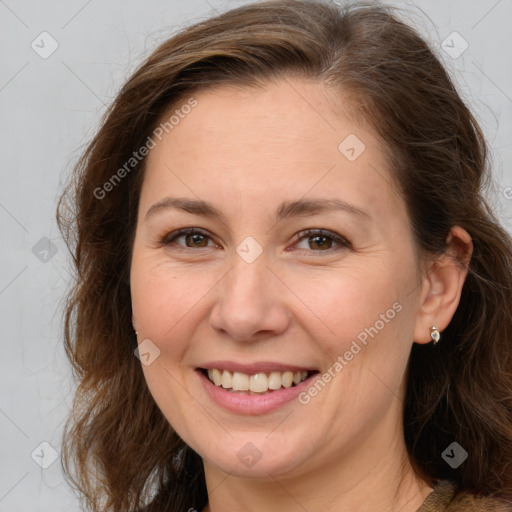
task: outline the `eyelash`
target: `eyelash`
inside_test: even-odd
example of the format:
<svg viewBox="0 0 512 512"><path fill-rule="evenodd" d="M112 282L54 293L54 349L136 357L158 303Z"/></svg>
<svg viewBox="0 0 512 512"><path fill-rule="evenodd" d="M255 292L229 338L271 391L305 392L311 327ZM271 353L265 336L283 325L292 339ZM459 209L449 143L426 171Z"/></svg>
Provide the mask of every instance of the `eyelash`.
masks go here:
<svg viewBox="0 0 512 512"><path fill-rule="evenodd" d="M308 229L300 232L295 235L295 242L298 243L305 239L318 236L323 238L330 239L340 246L337 248L330 248L326 250L314 249L311 250L299 249L299 251L314 253L329 253L338 251L352 247L349 241L342 237L330 231L321 229ZM210 235L204 230L197 228L184 228L165 236L159 243L163 246L168 246L178 238L184 235L191 234L199 234L211 239ZM191 247L179 246L180 249L187 250L194 250L195 248ZM199 249L205 248L210 248L210 246L205 247L199 247Z"/></svg>

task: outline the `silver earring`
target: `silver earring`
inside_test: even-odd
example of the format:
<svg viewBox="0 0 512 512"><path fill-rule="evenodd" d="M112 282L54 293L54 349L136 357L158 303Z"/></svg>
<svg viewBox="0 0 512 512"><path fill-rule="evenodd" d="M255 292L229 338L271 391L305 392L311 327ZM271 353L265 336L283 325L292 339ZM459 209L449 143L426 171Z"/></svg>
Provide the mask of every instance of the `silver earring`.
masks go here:
<svg viewBox="0 0 512 512"><path fill-rule="evenodd" d="M431 329L430 335L432 340L435 346L439 341L440 337L440 334L436 326L432 326Z"/></svg>

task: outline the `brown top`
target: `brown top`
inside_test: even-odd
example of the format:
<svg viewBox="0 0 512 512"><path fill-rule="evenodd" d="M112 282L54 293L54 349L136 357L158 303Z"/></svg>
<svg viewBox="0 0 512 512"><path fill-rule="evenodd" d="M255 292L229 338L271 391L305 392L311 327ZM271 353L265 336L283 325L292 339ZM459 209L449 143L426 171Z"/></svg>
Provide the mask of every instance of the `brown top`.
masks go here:
<svg viewBox="0 0 512 512"><path fill-rule="evenodd" d="M448 480L440 480L435 484L434 489L426 498L422 505L415 512L512 512L512 503L506 503L495 498L487 497L478 497L467 492L456 492L456 485L452 482ZM154 506L150 504L140 510L140 512L151 512Z"/></svg>
<svg viewBox="0 0 512 512"><path fill-rule="evenodd" d="M435 485L434 489L427 497L422 505L416 512L512 512L512 503L508 504L491 497L478 497L466 492L456 493L456 488L455 484L448 480L441 480Z"/></svg>

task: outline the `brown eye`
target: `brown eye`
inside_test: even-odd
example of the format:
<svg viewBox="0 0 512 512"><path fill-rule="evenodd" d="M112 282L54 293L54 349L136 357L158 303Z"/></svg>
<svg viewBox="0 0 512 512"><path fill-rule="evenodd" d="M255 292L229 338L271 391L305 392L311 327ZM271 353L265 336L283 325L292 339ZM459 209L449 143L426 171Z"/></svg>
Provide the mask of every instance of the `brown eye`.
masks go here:
<svg viewBox="0 0 512 512"><path fill-rule="evenodd" d="M333 242L333 240L329 238L330 237L315 235L317 236L309 237L310 243L310 247L315 250L320 249L330 249Z"/></svg>
<svg viewBox="0 0 512 512"><path fill-rule="evenodd" d="M307 247L299 247L301 250L305 248L307 252L327 252L339 250L350 247L350 243L342 237L334 233L325 230L311 229L312 230L307 230L297 234L297 238L300 243L305 239L307 243ZM335 247L336 244L339 247Z"/></svg>
<svg viewBox="0 0 512 512"><path fill-rule="evenodd" d="M187 234L183 236L185 236L186 244L187 246L191 247L200 246L198 247L203 247L207 246L208 241L206 236L202 234Z"/></svg>
<svg viewBox="0 0 512 512"><path fill-rule="evenodd" d="M208 242L210 239L209 235L201 230L194 228L186 228L170 234L161 240L161 245L166 246L172 244L174 244L184 248L202 248L209 247ZM185 240L185 243L177 243L176 241L182 238Z"/></svg>

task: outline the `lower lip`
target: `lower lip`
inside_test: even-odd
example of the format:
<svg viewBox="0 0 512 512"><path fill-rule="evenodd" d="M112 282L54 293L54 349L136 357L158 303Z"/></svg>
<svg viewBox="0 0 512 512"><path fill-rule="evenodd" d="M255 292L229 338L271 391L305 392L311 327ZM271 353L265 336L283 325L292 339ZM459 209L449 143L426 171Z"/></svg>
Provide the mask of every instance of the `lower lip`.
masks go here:
<svg viewBox="0 0 512 512"><path fill-rule="evenodd" d="M198 369L197 372L207 393L212 400L220 406L232 412L251 415L258 415L274 411L297 398L300 393L310 387L317 373L309 377L304 381L297 385L289 388L283 388L261 395L252 395L241 392L232 392L225 389L214 384Z"/></svg>

